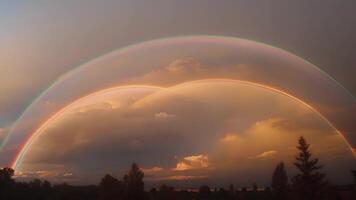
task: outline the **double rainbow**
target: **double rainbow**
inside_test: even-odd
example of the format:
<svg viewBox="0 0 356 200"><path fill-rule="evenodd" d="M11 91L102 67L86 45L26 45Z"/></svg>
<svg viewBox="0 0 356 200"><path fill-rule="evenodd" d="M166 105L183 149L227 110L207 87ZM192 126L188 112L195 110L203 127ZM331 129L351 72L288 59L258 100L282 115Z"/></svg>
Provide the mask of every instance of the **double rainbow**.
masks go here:
<svg viewBox="0 0 356 200"><path fill-rule="evenodd" d="M248 45L253 45L257 42L229 37L213 36L186 36L182 37L166 38L136 44L114 51L111 53L103 55L95 59L81 65L68 72L60 77L45 90L34 100L33 100L16 121L10 129L9 133L0 147L0 151L2 151L4 146L8 141L9 138L15 130L18 125L24 118L31 108L37 103L55 86L61 83L74 74L79 73L88 63L93 64L98 63L109 57L113 57L118 54L125 53L129 53L144 47L145 48L152 46L164 44L167 45L179 43L181 39L187 42L199 42L224 43L229 44L233 41L237 42L242 41ZM41 131L44 129L59 116L68 110L73 105L79 103L92 96L112 91L121 88L133 88L142 87L162 89L163 87L146 85L120 85L118 86L98 91L85 95L66 105L47 119L40 123L39 126L29 133L27 138L23 142L11 163L11 166L15 169L19 166L24 156ZM198 81L209 81L213 80L222 81L232 81L257 87L260 87L274 92L288 97L306 106L319 116L340 134L352 151L350 143L346 139L344 135L339 131L336 128L329 120L316 109L304 101L286 92L270 86L258 83L241 80L229 79L210 79L208 80L195 80ZM258 44L276 51L282 51L290 56L297 58L307 63L319 71L335 83L354 99L356 98L329 75L309 62L285 51L279 48L270 45L258 43Z"/></svg>

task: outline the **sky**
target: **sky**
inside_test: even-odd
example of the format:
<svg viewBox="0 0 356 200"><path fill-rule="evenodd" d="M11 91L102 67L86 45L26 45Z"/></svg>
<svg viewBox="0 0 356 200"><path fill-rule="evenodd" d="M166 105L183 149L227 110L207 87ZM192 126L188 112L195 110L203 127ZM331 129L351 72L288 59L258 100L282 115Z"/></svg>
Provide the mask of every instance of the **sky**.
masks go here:
<svg viewBox="0 0 356 200"><path fill-rule="evenodd" d="M214 1L210 0L198 1L138 1L133 0L119 1L63 1L51 2L39 1L0 1L0 10L0 138L4 138L21 114L35 98L53 82L63 74L80 65L99 56L120 48L145 41L159 38L192 35L220 35L247 39L272 45L285 50L311 62L326 72L356 96L356 80L353 76L356 72L356 61L353 48L356 44L356 18L353 12L354 2L350 1L278 1ZM340 115L333 111L328 111L328 116L335 116L335 124L346 133L351 133L355 128L352 122L352 116L346 120L342 119L336 122ZM161 74L151 75L147 78L136 78L126 83L150 83L152 78L159 84L167 86L164 82L159 82ZM167 60L161 63L161 67L177 60L167 56ZM78 91L88 91L76 83L74 88ZM57 90L64 91L69 91L70 83ZM78 97L69 93L56 98ZM319 93L327 95L330 88L326 87ZM349 140L356 141L356 137L349 134ZM303 94L312 92L305 90L297 90ZM347 109L352 110L356 107L352 104ZM109 86L109 82L103 82L103 86ZM201 59L209 65L214 65L206 60ZM309 95L303 95L310 97L310 103L314 99ZM104 78L109 71L102 74ZM87 89L95 86L89 84ZM343 114L347 111L339 111ZM193 61L189 60L188 65Z"/></svg>
<svg viewBox="0 0 356 200"><path fill-rule="evenodd" d="M288 163L288 171L293 172L292 162L294 158L296 141L301 134L313 144L316 155L322 160L330 179L335 182L346 182L349 177L349 169L355 166L354 158L347 145L337 132L307 106L288 97L258 86L237 81L217 80L207 80L190 82L166 88L157 88L137 86L126 88L118 88L92 95L72 104L39 130L37 136L16 169L20 172L18 178L40 177L51 179L58 182L65 181L80 184L91 182L96 184L103 174L110 172L115 175L124 174L131 162L138 162L145 173L147 184L157 186L164 182L184 187L198 187L203 183L211 185L229 185L230 183L241 186L254 182L267 185L272 171L276 164L282 160Z"/></svg>

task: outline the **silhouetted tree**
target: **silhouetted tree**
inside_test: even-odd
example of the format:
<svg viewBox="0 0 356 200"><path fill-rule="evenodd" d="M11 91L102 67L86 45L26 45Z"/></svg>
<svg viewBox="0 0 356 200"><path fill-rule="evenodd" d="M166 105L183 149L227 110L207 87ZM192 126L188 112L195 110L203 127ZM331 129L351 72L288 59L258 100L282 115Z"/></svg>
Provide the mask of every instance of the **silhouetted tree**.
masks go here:
<svg viewBox="0 0 356 200"><path fill-rule="evenodd" d="M46 199L51 199L52 194L53 196L53 191L52 186L50 182L46 180L44 180L41 184L41 190L42 196Z"/></svg>
<svg viewBox="0 0 356 200"><path fill-rule="evenodd" d="M174 188L166 185L164 184L160 187L159 194L159 200L174 199L175 195L174 190Z"/></svg>
<svg viewBox="0 0 356 200"><path fill-rule="evenodd" d="M14 184L14 180L12 178L14 175L14 170L10 168L6 167L1 169L0 170L0 199L7 199L8 193L8 192L13 185Z"/></svg>
<svg viewBox="0 0 356 200"><path fill-rule="evenodd" d="M135 163L133 163L130 169L126 175L124 175L123 179L125 184L127 188L127 195L128 199L133 200L142 200L144 197L144 181L143 183L144 174L139 168L137 164Z"/></svg>
<svg viewBox="0 0 356 200"><path fill-rule="evenodd" d="M210 188L210 187L206 185L203 185L199 187L198 198L199 199L207 199L209 198L211 193Z"/></svg>
<svg viewBox="0 0 356 200"><path fill-rule="evenodd" d="M230 191L228 191L223 188L219 188L219 190L217 194L215 195L216 199L227 200L231 199L232 197L232 195L228 192Z"/></svg>
<svg viewBox="0 0 356 200"><path fill-rule="evenodd" d="M0 183L2 184L6 184L13 183L13 179L12 178L14 175L14 170L10 168L6 167L1 169L0 170Z"/></svg>
<svg viewBox="0 0 356 200"><path fill-rule="evenodd" d="M233 184L230 184L229 189L229 191L231 195L235 195L235 191L234 186Z"/></svg>
<svg viewBox="0 0 356 200"><path fill-rule="evenodd" d="M124 198L124 194L125 188L123 183L121 182L116 178L108 174L102 178L102 179L99 186L99 199L104 200L113 200L122 199Z"/></svg>
<svg viewBox="0 0 356 200"><path fill-rule="evenodd" d="M152 200L158 199L158 194L157 189L153 187L153 188L150 189L149 194L151 200L154 199Z"/></svg>
<svg viewBox="0 0 356 200"><path fill-rule="evenodd" d="M288 189L288 179L287 172L284 166L284 163L282 162L278 164L275 169L272 176L272 183L271 185L273 192L275 195L277 199L286 199L286 197Z"/></svg>
<svg viewBox="0 0 356 200"><path fill-rule="evenodd" d="M252 191L255 192L259 191L258 190L258 187L256 183L253 183L252 187Z"/></svg>
<svg viewBox="0 0 356 200"><path fill-rule="evenodd" d="M276 199L271 190L267 187L264 191L259 190L256 183L253 184L251 191L244 188L240 191L235 189L231 184L228 190L222 188L211 191L209 187L205 185L201 186L198 191L175 190L173 187L162 185L159 191L154 188L149 192L144 192L143 174L137 165L133 164L128 172L121 181L111 175L107 175L103 177L99 185L77 186L73 186L66 183L52 186L50 182L37 179L27 182L18 182L12 179L14 172L11 168L0 169L0 200L83 200L81 199L90 200L143 200L147 199L156 200L190 200L194 199L235 200L267 200ZM327 200L346 199L356 199L353 192L351 185L339 186L333 186L325 183L324 179L324 175L317 171L322 168L318 164L318 159L311 159L311 154L309 150L309 144L302 138L300 138L298 148L300 152L296 158L295 164L301 173L297 175L293 178L293 187L299 196L299 199L312 200L316 200L323 199ZM274 172L272 178L272 184L273 192L282 191L287 191L288 181L287 174L283 163L279 163ZM294 196L288 194L288 199L297 200ZM354 176L356 171L352 171Z"/></svg>
<svg viewBox="0 0 356 200"><path fill-rule="evenodd" d="M311 153L309 149L310 146L303 137L299 138L297 149L300 151L296 157L296 161L294 164L300 172L300 173L293 177L292 181L293 185L293 189L295 190L297 196L304 200L310 200L319 199L322 190L326 184L324 180L325 174L318 172L322 167L321 165L318 165L319 160L316 158L313 159Z"/></svg>
<svg viewBox="0 0 356 200"><path fill-rule="evenodd" d="M46 180L42 182L42 188L46 189L50 189L52 186L50 182Z"/></svg>
<svg viewBox="0 0 356 200"><path fill-rule="evenodd" d="M356 170L351 170L351 172L353 176L354 189L356 190Z"/></svg>

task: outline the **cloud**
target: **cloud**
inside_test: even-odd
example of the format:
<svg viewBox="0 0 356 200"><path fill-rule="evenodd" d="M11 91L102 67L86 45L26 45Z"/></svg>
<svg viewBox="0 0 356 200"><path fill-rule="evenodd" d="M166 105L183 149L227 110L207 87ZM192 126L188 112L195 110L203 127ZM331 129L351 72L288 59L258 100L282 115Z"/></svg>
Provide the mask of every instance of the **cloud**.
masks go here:
<svg viewBox="0 0 356 200"><path fill-rule="evenodd" d="M235 141L239 140L239 136L236 134L229 133L225 135L221 140L223 142L229 143L230 142L237 142Z"/></svg>
<svg viewBox="0 0 356 200"><path fill-rule="evenodd" d="M204 70L203 64L196 60L191 58L186 58L188 59L179 59L175 60L168 65L165 69L168 73L178 74L182 75L186 75L188 73L196 73Z"/></svg>
<svg viewBox="0 0 356 200"><path fill-rule="evenodd" d="M274 156L277 154L277 151L273 150L269 150L271 151L267 151L260 153L262 154L257 155L256 158L266 158Z"/></svg>
<svg viewBox="0 0 356 200"><path fill-rule="evenodd" d="M293 57L289 57L284 54L275 57L274 53L278 54L276 51L263 51L256 47L240 45L222 45L217 43L200 45L182 42L178 47L172 46L173 51L157 46L150 50L142 48L140 51L133 51L118 58L114 56L107 60L103 59L99 62L94 62L93 67L88 67L79 74L74 75L55 87L58 90L52 90L52 96L49 95L49 100L53 100L60 101L64 98L72 99L77 97L81 94L110 86L128 83L141 84L149 84L169 86L186 81L208 78L227 78L256 81L281 88L307 100L327 101L324 107L329 107L329 103L336 99L338 103L346 102L333 88L328 82L324 84L325 77L314 75L320 73L308 73L313 72L313 68L306 64L294 61ZM183 120L179 121L173 125L172 124L168 125L168 120L156 120L163 124L158 125L140 121L138 117L148 117L136 115L137 120L132 120L132 124L137 122L138 126L150 124L153 128L146 132L161 132L156 135L174 134L176 140L183 133L192 135L194 142L195 135L202 134L212 135L214 131L226 133L230 130L218 130L221 129L229 129L221 121L232 119L231 112L240 113L247 113L246 110L256 115L258 114L245 103L246 109L241 108L235 109L227 100L225 105L218 102L220 98L216 98L216 104L212 102L211 98L208 100L196 98L194 103L186 109L196 110L203 114L195 113L191 113L193 117L189 118L192 124L198 124L196 130L188 130L184 125ZM0 102L10 102L10 104L4 103L0 103L5 110L22 110L24 106L18 106L17 101L28 101L28 95L33 99L33 94L38 93L38 85L45 89L47 81L42 80L39 84L32 84L36 81L26 79L23 75L28 73L18 73L24 71L16 69L19 78L15 78L8 76L3 77L14 83L2 84L3 90L16 95L1 95L4 99ZM127 134L124 129L132 127L123 127L118 125L111 128L117 128L123 130L108 130L100 126L108 126L109 122L113 122L107 115L104 114L99 117L104 117L108 122L101 122L98 124L88 126L96 128L94 132L103 135L110 135L114 132L122 134ZM267 116L262 114L258 116L251 117L246 114L245 116L238 118L237 123L230 126L240 127L232 130L242 134L244 129L254 121L276 116ZM269 101L256 96L250 99L251 103L256 100L254 107L262 113L266 114L268 110L262 107L271 105ZM72 138L79 143L77 144L73 143L73 149L78 148L86 148L93 144L82 136L76 136ZM29 68L25 72L36 73L36 77L48 77L37 73L40 70L33 70ZM202 128L202 123L212 124L211 131ZM0 118L9 118L8 114L14 111L7 111L1 113ZM249 95L244 91L241 96L236 95L235 98L229 97L230 100L243 99L242 95ZM125 121L122 116L116 116L117 113L111 115L117 121ZM116 108L115 104L105 104L107 109ZM217 92L216 97L226 96L223 89L221 93ZM160 109L149 113L151 118L155 113L163 111ZM78 133L79 135L84 133L95 134L88 130L83 130L80 128L83 133ZM24 92L20 92L14 88L25 87ZM101 146L102 151L108 151L103 142ZM130 111L125 113L129 117L136 114ZM128 142L132 144L130 141L141 141L136 138L131 138ZM102 120L97 120L87 119L87 122L96 122ZM210 107L202 105L210 100ZM25 91L30 91L32 87L37 88L28 94ZM173 108L164 111L177 114L176 112L172 112ZM289 123L284 129L292 129ZM340 116L346 116L341 114L349 111L344 111L340 112ZM102 114L103 110L99 108L98 113ZM68 155L67 151L59 156ZM73 160L76 155L68 156ZM6 63L12 69L14 65ZM3 52L9 52L6 47ZM354 124L352 120L346 123ZM167 128L172 125L175 129ZM15 83L15 87L8 87ZM310 85L316 88L313 91ZM324 98L329 96L333 96L333 98ZM191 119L195 116L198 120ZM204 118L200 123L200 117ZM4 122L0 119L0 123L8 123ZM176 128L181 125L184 128ZM89 111L88 115L94 113ZM42 59L35 59L34 60L39 61ZM211 146L211 142L206 144ZM55 74L59 75L58 70ZM114 139L123 139L121 138L111 138ZM42 70L43 73L49 73ZM277 116L284 118L286 116ZM99 148L100 144L95 147ZM184 51L180 51L182 47ZM278 112L270 112L275 114ZM218 116L210 116L214 114ZM80 121L78 118L76 122ZM200 131L203 133L196 133Z"/></svg>
<svg viewBox="0 0 356 200"><path fill-rule="evenodd" d="M181 181L186 180L201 179L208 178L208 176L197 176L181 175L177 175L173 176L163 177L156 179L159 180L176 180Z"/></svg>
<svg viewBox="0 0 356 200"><path fill-rule="evenodd" d="M63 177L73 177L74 176L73 173L65 173L64 172Z"/></svg>
<svg viewBox="0 0 356 200"><path fill-rule="evenodd" d="M166 112L158 112L160 113L155 113L155 118L160 119L169 119L175 117L175 115L174 114L170 114Z"/></svg>
<svg viewBox="0 0 356 200"><path fill-rule="evenodd" d="M205 155L201 154L199 155L195 155L184 157L181 161L177 163L175 168L172 170L179 171L191 170L202 169L206 169L210 167L210 165L208 155Z"/></svg>
<svg viewBox="0 0 356 200"><path fill-rule="evenodd" d="M125 83L151 83L169 86L180 83L188 81L211 78L217 78L215 77L223 78L245 79L242 77L246 77L252 74L256 74L255 66L246 64L241 64L227 65L221 64L217 66L212 64L208 62L202 62L201 60L194 58L182 58L180 59L176 59L170 62L167 66L147 72L146 74L130 78L125 81Z"/></svg>
<svg viewBox="0 0 356 200"><path fill-rule="evenodd" d="M178 179L206 176L210 179L218 179L225 183L229 183L233 180L244 180L250 178L269 180L269 177L259 175L260 170L274 170L274 162L264 163L264 159L248 159L252 157L267 157L273 161L280 161L291 162L296 152L296 141L300 135L304 135L312 145L313 151L328 166L336 166L342 169L349 168L351 164L349 159L353 159L352 155L347 153L347 147L340 136L308 108L284 96L274 94L261 88L256 88L241 84L226 82L213 81L188 84L156 91L151 91L143 94L138 92L143 90L131 90L127 93L120 90L113 92L108 96L102 97L94 97L81 105L76 105L60 116L41 132L25 156L19 167L21 171L55 171L65 174L68 168L76 176L72 180L86 180L90 176L94 181L100 179L105 173L112 172L120 176L125 173L132 162L136 162L143 167L148 179L155 180L170 177ZM109 96L111 101L120 102L120 106L114 109L108 109L104 106L97 106L108 101ZM51 165L64 165L57 169L51 169ZM278 157L273 155L272 150L278 152ZM172 118L175 120L156 120ZM84 107L86 112L79 112ZM305 123L304 118L311 122Z"/></svg>
<svg viewBox="0 0 356 200"><path fill-rule="evenodd" d="M161 167L154 166L156 167L148 168L141 168L142 171L146 174L154 174L160 172L162 172L164 169Z"/></svg>
<svg viewBox="0 0 356 200"><path fill-rule="evenodd" d="M40 170L38 171L16 171L14 178L20 180L27 180L25 181L36 179L55 180L53 181L59 182L69 180L75 177L72 172L64 172L52 171L44 170Z"/></svg>

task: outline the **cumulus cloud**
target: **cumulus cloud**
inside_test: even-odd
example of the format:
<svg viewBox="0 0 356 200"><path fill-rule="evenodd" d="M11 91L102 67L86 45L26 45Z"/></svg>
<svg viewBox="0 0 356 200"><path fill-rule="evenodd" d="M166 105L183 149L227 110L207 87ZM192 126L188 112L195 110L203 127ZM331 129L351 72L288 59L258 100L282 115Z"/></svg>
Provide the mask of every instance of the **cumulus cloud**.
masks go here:
<svg viewBox="0 0 356 200"><path fill-rule="evenodd" d="M223 142L229 143L230 142L236 142L239 138L238 134L235 134L229 133L225 135L221 140Z"/></svg>
<svg viewBox="0 0 356 200"><path fill-rule="evenodd" d="M199 155L195 155L184 157L181 161L177 163L175 168L172 170L179 171L191 170L200 169L205 169L210 167L210 165L208 155L205 155L201 154Z"/></svg>

